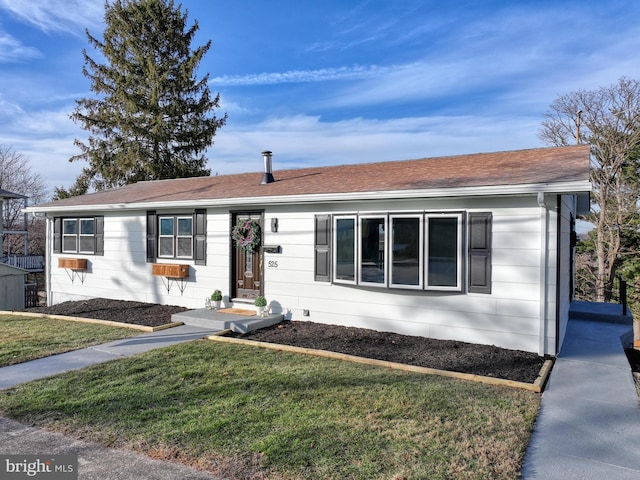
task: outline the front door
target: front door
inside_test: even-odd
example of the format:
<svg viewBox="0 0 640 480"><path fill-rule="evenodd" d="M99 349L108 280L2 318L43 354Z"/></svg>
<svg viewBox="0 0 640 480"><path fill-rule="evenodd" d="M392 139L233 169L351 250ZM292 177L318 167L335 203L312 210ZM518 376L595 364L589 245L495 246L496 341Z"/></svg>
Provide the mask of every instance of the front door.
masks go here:
<svg viewBox="0 0 640 480"><path fill-rule="evenodd" d="M262 294L262 260L261 249L257 248L255 252L248 252L233 245L233 256L234 286L234 297L252 299ZM263 222L261 213L238 213L233 215L232 227L238 224L239 221L251 220L259 223L261 235Z"/></svg>

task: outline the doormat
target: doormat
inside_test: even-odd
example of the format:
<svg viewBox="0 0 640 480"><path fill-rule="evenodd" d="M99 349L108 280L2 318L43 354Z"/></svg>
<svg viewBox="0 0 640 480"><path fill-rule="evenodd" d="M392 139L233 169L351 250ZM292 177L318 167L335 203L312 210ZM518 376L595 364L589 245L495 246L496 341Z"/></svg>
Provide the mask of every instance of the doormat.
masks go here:
<svg viewBox="0 0 640 480"><path fill-rule="evenodd" d="M240 315L247 316L255 316L257 311L253 310L234 308L224 308L226 309L217 310L218 313L223 313Z"/></svg>

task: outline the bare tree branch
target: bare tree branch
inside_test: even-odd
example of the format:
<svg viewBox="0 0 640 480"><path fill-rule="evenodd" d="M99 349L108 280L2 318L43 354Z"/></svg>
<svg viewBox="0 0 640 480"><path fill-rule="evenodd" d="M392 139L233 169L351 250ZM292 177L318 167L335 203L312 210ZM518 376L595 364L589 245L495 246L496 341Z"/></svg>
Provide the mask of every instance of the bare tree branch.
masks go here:
<svg viewBox="0 0 640 480"><path fill-rule="evenodd" d="M30 204L39 203L46 200L49 194L44 177L38 173L33 171L29 163L29 159L16 151L11 147L0 144L0 188L15 193L29 197ZM28 230L30 239L35 241L30 244L31 252L44 252L44 227L42 222L32 216L28 217L25 226L25 217L21 210L24 206L24 201L20 199L8 199L3 202L2 217L3 225L6 230ZM17 236L4 234L3 244L6 250L12 252L21 251L24 239ZM0 252L1 257L6 252ZM39 237L42 240L36 241Z"/></svg>
<svg viewBox="0 0 640 480"><path fill-rule="evenodd" d="M593 185L592 200L592 213L586 219L594 224L597 230L595 259L597 268L595 280L596 301L608 301L616 265L621 254L622 240L626 230L636 228L638 217L639 188L637 175L628 173L638 171L638 147L640 143L640 82L622 77L617 84L591 91L578 91L563 95L554 101L545 116L539 136L545 143L560 146L578 142L591 144L591 180Z"/></svg>

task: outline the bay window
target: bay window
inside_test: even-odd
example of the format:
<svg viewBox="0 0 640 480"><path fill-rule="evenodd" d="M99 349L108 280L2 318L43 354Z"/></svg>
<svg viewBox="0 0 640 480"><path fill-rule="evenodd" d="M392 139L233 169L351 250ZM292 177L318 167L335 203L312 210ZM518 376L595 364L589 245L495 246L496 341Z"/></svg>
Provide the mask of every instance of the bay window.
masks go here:
<svg viewBox="0 0 640 480"><path fill-rule="evenodd" d="M336 283L345 283L364 286L414 289L463 291L464 254L463 249L463 214L459 212L436 213L404 214L337 215L333 219L333 271L332 280Z"/></svg>

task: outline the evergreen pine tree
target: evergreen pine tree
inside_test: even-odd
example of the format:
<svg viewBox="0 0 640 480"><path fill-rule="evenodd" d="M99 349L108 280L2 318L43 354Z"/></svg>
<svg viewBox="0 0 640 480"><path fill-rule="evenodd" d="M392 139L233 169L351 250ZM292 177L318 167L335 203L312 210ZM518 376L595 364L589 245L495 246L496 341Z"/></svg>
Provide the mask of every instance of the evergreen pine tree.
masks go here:
<svg viewBox="0 0 640 480"><path fill-rule="evenodd" d="M90 81L95 97L79 99L71 118L89 132L88 142L74 141L82 152L69 160L86 160L88 164L70 189L55 189L58 197L81 194L92 188L98 190L120 186L140 181L209 175L204 152L212 143L217 129L225 124L226 115L218 119L212 111L219 106L219 95L212 96L208 86L208 73L198 81L196 70L212 41L191 51L190 45L198 28L197 20L191 27L187 25L187 12L182 13L172 0L115 0L112 4L106 3L104 40L100 41L86 31L89 42L105 60L104 64L92 59L85 49L83 73Z"/></svg>

